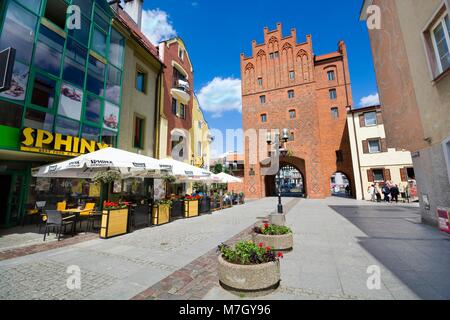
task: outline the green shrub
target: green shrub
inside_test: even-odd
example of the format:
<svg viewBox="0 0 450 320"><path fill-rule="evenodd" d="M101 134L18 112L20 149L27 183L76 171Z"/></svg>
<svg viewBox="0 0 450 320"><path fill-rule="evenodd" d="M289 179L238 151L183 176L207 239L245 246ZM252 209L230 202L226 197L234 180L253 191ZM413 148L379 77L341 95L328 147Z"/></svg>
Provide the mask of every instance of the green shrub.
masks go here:
<svg viewBox="0 0 450 320"><path fill-rule="evenodd" d="M254 230L257 233L267 235L282 235L292 233L291 229L289 227L285 226L281 226L273 224L269 224L265 223L262 227L255 227Z"/></svg>
<svg viewBox="0 0 450 320"><path fill-rule="evenodd" d="M241 241L235 244L234 248L224 244L219 245L218 249L222 256L225 260L231 263L246 265L266 263L271 262L278 261L283 255L280 253L276 254L272 251L270 247L264 247L263 243L256 244L251 241Z"/></svg>

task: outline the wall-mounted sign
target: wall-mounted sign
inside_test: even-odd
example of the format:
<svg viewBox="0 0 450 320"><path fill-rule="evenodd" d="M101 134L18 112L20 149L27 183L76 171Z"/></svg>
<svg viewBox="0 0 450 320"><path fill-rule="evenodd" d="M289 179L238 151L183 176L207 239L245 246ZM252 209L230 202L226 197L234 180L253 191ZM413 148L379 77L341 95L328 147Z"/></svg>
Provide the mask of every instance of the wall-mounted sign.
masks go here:
<svg viewBox="0 0 450 320"><path fill-rule="evenodd" d="M30 128L24 128L22 131L22 138L20 148L21 151L41 153L57 155L74 156L96 151L108 147L107 144L67 135L63 135L59 133L52 133L46 130Z"/></svg>

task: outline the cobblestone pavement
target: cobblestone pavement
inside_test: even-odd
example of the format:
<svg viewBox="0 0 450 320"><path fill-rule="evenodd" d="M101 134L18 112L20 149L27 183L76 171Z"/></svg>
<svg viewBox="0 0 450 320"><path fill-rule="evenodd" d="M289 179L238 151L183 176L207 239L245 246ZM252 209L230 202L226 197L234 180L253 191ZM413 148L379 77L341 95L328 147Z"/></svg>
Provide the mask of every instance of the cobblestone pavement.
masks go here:
<svg viewBox="0 0 450 320"><path fill-rule="evenodd" d="M39 292L57 292L58 299L130 299L215 248L219 244L226 241L245 229L253 225L258 217L267 216L275 207L275 199L263 199L195 218L178 220L166 225L138 230L126 235L110 239L94 239L55 249L0 261L0 297L6 299L53 299L55 295L39 294ZM66 280L70 275L65 271L72 265L80 267L81 273L81 290L66 290Z"/></svg>
<svg viewBox="0 0 450 320"><path fill-rule="evenodd" d="M287 216L287 224L294 230L294 250L286 254L281 264L282 283L276 291L260 299L450 299L449 267L450 263L450 238L433 228L419 223L418 208L413 205L378 204L339 198L330 198L325 200L284 199L286 211L292 207ZM230 243L249 236L249 228L260 218L265 216L276 208L276 198L266 198L200 217L181 220L158 227L141 229L127 235L107 240L99 239L82 242L61 248L0 261L0 298L5 299L247 299L255 298L230 294L218 285L216 246L222 242ZM66 288L67 266L78 265L81 270L81 290L70 290ZM366 285L368 277L367 268L372 265L379 266L381 274L381 289L369 290Z"/></svg>

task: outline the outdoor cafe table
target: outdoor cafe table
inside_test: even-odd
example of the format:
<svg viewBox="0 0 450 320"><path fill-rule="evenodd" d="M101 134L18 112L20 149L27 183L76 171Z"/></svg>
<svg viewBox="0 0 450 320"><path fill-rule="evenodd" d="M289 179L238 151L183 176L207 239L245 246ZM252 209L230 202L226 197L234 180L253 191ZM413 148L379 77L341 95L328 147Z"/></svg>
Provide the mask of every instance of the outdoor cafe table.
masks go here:
<svg viewBox="0 0 450 320"><path fill-rule="evenodd" d="M74 229L74 233L76 233L76 226L79 219L80 213L84 210L76 208L71 208L73 209L67 209L60 211L63 213L63 217L69 215L75 215Z"/></svg>

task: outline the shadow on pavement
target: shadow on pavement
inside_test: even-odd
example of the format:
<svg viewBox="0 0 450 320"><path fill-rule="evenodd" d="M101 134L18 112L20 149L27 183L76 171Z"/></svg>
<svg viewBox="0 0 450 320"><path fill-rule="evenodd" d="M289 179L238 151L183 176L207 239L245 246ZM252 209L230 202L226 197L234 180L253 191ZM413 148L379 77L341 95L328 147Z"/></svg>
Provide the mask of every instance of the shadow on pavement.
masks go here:
<svg viewBox="0 0 450 320"><path fill-rule="evenodd" d="M333 205L329 207L345 218L368 236L357 238L360 245L394 275L413 291L419 297L423 299L450 299L450 237L442 233L434 227L418 223L420 217L418 208L395 206L337 206Z"/></svg>

